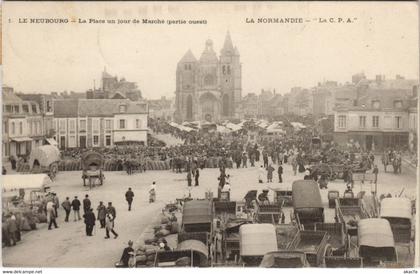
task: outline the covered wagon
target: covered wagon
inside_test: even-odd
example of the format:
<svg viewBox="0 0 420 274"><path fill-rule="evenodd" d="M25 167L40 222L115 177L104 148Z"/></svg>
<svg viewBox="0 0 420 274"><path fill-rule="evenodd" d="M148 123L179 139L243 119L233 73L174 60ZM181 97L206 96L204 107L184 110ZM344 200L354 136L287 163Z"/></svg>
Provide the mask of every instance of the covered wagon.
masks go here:
<svg viewBox="0 0 420 274"><path fill-rule="evenodd" d="M102 185L105 178L104 177L103 170L104 158L102 154L93 151L89 151L82 155L82 157L81 161L82 165L83 173L82 172L83 185L86 186L86 180L88 180L90 188L94 186L98 183Z"/></svg>
<svg viewBox="0 0 420 274"><path fill-rule="evenodd" d="M44 173L48 175L51 179L55 178L56 174L58 171L58 165L60 158L60 153L57 147L52 145L45 145L34 148L31 153L29 163L31 173Z"/></svg>

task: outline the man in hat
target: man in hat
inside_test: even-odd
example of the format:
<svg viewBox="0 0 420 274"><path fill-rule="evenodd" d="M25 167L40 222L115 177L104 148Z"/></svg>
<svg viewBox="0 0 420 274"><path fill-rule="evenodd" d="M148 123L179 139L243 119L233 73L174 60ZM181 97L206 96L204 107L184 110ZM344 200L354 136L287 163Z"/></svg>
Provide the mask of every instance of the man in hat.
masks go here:
<svg viewBox="0 0 420 274"><path fill-rule="evenodd" d="M96 219L92 209L91 208L87 210L87 212L83 215L85 226L86 224L86 235L88 236L92 236L93 228L94 228Z"/></svg>
<svg viewBox="0 0 420 274"><path fill-rule="evenodd" d="M128 191L125 194L126 200L128 203L128 211L131 211L131 207L134 195L133 190L132 192L131 186L129 189L128 187Z"/></svg>
<svg viewBox="0 0 420 274"><path fill-rule="evenodd" d="M282 183L282 180L283 168L281 163L279 163L278 171L279 183Z"/></svg>
<svg viewBox="0 0 420 274"><path fill-rule="evenodd" d="M123 267L127 267L130 265L128 265L130 257L130 256L134 256L133 241L129 240L128 243L128 247L126 247L123 251L123 252L122 256L120 260L122 264Z"/></svg>
<svg viewBox="0 0 420 274"><path fill-rule="evenodd" d="M57 218L58 216L58 209L60 204L59 203L59 199L55 192L52 193L52 199L53 199L55 214Z"/></svg>
<svg viewBox="0 0 420 274"><path fill-rule="evenodd" d="M113 221L116 217L116 210L114 206L113 207L112 202L108 202L107 213L108 214L112 215L112 219Z"/></svg>
<svg viewBox="0 0 420 274"><path fill-rule="evenodd" d="M87 193L85 196L85 199L83 199L83 206L84 214L86 214L91 207L91 202L89 198L89 196Z"/></svg>
<svg viewBox="0 0 420 274"><path fill-rule="evenodd" d="M66 197L66 200L61 204L66 213L65 222L68 222L69 217L71 209L71 204L69 200L69 197Z"/></svg>
<svg viewBox="0 0 420 274"><path fill-rule="evenodd" d="M105 206L101 200L97 208L98 214L97 216L101 226L100 228L105 228L105 221L107 210Z"/></svg>
<svg viewBox="0 0 420 274"><path fill-rule="evenodd" d="M71 205L73 209L74 217L74 221L76 221L76 214L77 216L77 220L81 220L80 213L80 208L81 204L80 201L77 196L75 196L71 204Z"/></svg>

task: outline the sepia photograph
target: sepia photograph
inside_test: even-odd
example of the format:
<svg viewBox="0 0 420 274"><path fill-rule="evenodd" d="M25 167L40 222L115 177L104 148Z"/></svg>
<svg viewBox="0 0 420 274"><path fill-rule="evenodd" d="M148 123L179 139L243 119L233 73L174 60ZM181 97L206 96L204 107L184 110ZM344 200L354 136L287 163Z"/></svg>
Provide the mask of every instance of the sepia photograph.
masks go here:
<svg viewBox="0 0 420 274"><path fill-rule="evenodd" d="M3 2L2 7L2 265L4 269L37 268L177 268L181 267L224 268L396 268L413 269L416 265L416 219L418 157L419 19L418 2L207 2Z"/></svg>

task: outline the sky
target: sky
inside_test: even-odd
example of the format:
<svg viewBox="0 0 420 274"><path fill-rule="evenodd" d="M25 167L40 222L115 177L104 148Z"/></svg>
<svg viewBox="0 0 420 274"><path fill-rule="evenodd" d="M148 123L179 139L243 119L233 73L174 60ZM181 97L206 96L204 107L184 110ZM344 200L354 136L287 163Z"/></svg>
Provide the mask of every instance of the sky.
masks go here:
<svg viewBox="0 0 420 274"><path fill-rule="evenodd" d="M164 96L175 96L176 64L190 48L198 59L203 51L206 39L212 39L216 53L220 54L226 32L230 31L233 43L239 50L242 66L242 94L275 88L277 93L288 93L293 86L311 87L325 80L344 82L351 81L351 74L363 72L371 79L377 74L384 74L388 78L394 78L397 73L411 79L419 79L418 11L416 2L306 2L190 3L139 3L131 2L108 3L4 2L3 7L3 83L21 92L31 92L48 93L52 91L70 91L83 92L93 87L94 80L99 87L101 73L105 67L109 73L137 83L145 98L155 99ZM207 24L159 25L131 24L122 25L102 24L18 24L20 18L144 19L167 19L207 20ZM312 19L311 23L295 24L246 24L247 18L287 18ZM336 18L355 18L354 23L317 23L320 18Z"/></svg>

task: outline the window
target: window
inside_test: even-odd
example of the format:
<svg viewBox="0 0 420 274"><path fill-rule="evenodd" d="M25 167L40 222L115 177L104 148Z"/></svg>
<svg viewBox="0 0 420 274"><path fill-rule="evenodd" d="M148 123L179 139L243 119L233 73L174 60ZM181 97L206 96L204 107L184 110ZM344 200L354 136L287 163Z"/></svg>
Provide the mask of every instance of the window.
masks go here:
<svg viewBox="0 0 420 274"><path fill-rule="evenodd" d="M80 127L79 131L82 132L86 132L86 120L80 120L80 124L79 122Z"/></svg>
<svg viewBox="0 0 420 274"><path fill-rule="evenodd" d="M69 123L69 131L72 133L76 132L75 131L75 121L74 120L70 120Z"/></svg>
<svg viewBox="0 0 420 274"><path fill-rule="evenodd" d="M105 129L110 130L111 128L111 120L106 120L105 123Z"/></svg>
<svg viewBox="0 0 420 274"><path fill-rule="evenodd" d="M48 112L52 112L52 106L51 101L47 101L46 104L46 111Z"/></svg>
<svg viewBox="0 0 420 274"><path fill-rule="evenodd" d="M41 121L38 121L38 134L41 134L42 132L42 128Z"/></svg>
<svg viewBox="0 0 420 274"><path fill-rule="evenodd" d="M230 67L228 64L227 69L227 74L230 75L231 73Z"/></svg>
<svg viewBox="0 0 420 274"><path fill-rule="evenodd" d="M29 113L29 109L28 105L24 104L23 106L22 104L22 109L24 113Z"/></svg>
<svg viewBox="0 0 420 274"><path fill-rule="evenodd" d="M226 67L224 64L222 67L222 72L224 76L226 73Z"/></svg>
<svg viewBox="0 0 420 274"><path fill-rule="evenodd" d="M23 133L23 122L19 122L19 134L22 135Z"/></svg>
<svg viewBox="0 0 420 274"><path fill-rule="evenodd" d="M76 136L69 136L69 142L68 146L71 147L76 147Z"/></svg>
<svg viewBox="0 0 420 274"><path fill-rule="evenodd" d="M29 132L32 136L33 132L33 122L31 121L27 122L29 123Z"/></svg>
<svg viewBox="0 0 420 274"><path fill-rule="evenodd" d="M3 122L3 131L6 135L8 132L7 122Z"/></svg>
<svg viewBox="0 0 420 274"><path fill-rule="evenodd" d="M402 108L403 105L401 100L395 100L394 103L394 108Z"/></svg>
<svg viewBox="0 0 420 274"><path fill-rule="evenodd" d="M372 103L372 108L377 109L381 108L380 107L380 101L378 100L373 100Z"/></svg>
<svg viewBox="0 0 420 274"><path fill-rule="evenodd" d="M110 135L106 135L105 138L105 146L111 146L111 136Z"/></svg>
<svg viewBox="0 0 420 274"><path fill-rule="evenodd" d="M372 116L372 127L374 128L378 128L379 126L379 116Z"/></svg>
<svg viewBox="0 0 420 274"><path fill-rule="evenodd" d="M64 120L60 120L59 123L59 131L64 133L66 130L66 121Z"/></svg>
<svg viewBox="0 0 420 274"><path fill-rule="evenodd" d="M99 132L99 123L100 121L96 119L94 119L93 122L93 127L92 125L93 129L93 132Z"/></svg>
<svg viewBox="0 0 420 274"><path fill-rule="evenodd" d="M11 124L11 133L14 134L15 134L15 124L13 121Z"/></svg>
<svg viewBox="0 0 420 274"><path fill-rule="evenodd" d="M136 119L135 124L135 128L141 128L141 120L140 119Z"/></svg>
<svg viewBox="0 0 420 274"><path fill-rule="evenodd" d="M344 115L339 115L338 118L338 128L346 128L346 116Z"/></svg>
<svg viewBox="0 0 420 274"><path fill-rule="evenodd" d="M38 132L37 123L35 122L33 122L33 126L34 126L33 130L33 134L36 134L37 130Z"/></svg>
<svg viewBox="0 0 420 274"><path fill-rule="evenodd" d="M126 105L120 105L119 108L119 112L121 113L125 113L126 111Z"/></svg>
<svg viewBox="0 0 420 274"><path fill-rule="evenodd" d="M397 129L401 129L402 127L402 117L400 116L396 116L395 119L395 128Z"/></svg>
<svg viewBox="0 0 420 274"><path fill-rule="evenodd" d="M124 119L120 119L119 122L119 128L121 129L125 129L125 120Z"/></svg>
<svg viewBox="0 0 420 274"><path fill-rule="evenodd" d="M32 104L32 111L33 113L37 113L37 109L36 104Z"/></svg>
<svg viewBox="0 0 420 274"><path fill-rule="evenodd" d="M19 105L14 105L14 113L18 113L20 112L19 108L20 110Z"/></svg>
<svg viewBox="0 0 420 274"><path fill-rule="evenodd" d="M94 135L93 138L93 146L98 146L99 144L99 136L98 135Z"/></svg>
<svg viewBox="0 0 420 274"><path fill-rule="evenodd" d="M366 116L359 116L359 127L361 128L365 128L366 126Z"/></svg>

